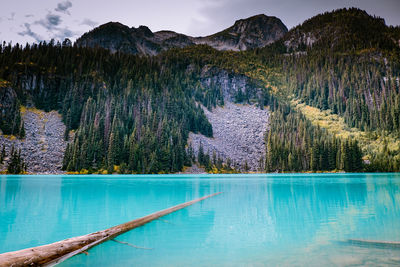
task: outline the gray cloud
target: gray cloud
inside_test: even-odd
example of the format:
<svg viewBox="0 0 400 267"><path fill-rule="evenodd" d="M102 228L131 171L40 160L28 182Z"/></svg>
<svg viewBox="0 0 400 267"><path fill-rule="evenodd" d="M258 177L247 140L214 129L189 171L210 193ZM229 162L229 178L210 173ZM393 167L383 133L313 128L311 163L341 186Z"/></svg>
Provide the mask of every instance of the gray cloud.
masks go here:
<svg viewBox="0 0 400 267"><path fill-rule="evenodd" d="M27 18L31 17L35 17L34 16L33 14L28 14L24 16Z"/></svg>
<svg viewBox="0 0 400 267"><path fill-rule="evenodd" d="M57 26L61 24L62 20L61 21L61 16L48 13L45 18L34 22L36 23L34 24L38 24L42 26L48 30L51 31Z"/></svg>
<svg viewBox="0 0 400 267"><path fill-rule="evenodd" d="M56 26L60 24L61 22L61 17L57 15L50 14L49 13L46 17L47 20L49 25L53 25Z"/></svg>
<svg viewBox="0 0 400 267"><path fill-rule="evenodd" d="M79 24L82 25L86 25L91 27L95 27L95 26L99 25L99 23L88 18L86 18Z"/></svg>
<svg viewBox="0 0 400 267"><path fill-rule="evenodd" d="M34 21L33 24L24 23L25 30L18 33L18 35L23 36L28 36L34 38L38 42L45 40L30 27L33 25L37 25L43 27L47 31L47 39L65 40L63 39L68 38L75 37L81 33L73 31L67 27L64 27L62 17L59 15L49 12L44 18Z"/></svg>
<svg viewBox="0 0 400 267"><path fill-rule="evenodd" d="M72 7L72 2L68 0L63 2L58 3L56 9L55 7L55 11L61 12L70 15L69 11L67 10Z"/></svg>
<svg viewBox="0 0 400 267"><path fill-rule="evenodd" d="M39 35L31 30L31 25L27 23L24 23L25 31L19 32L18 31L18 35L23 36L27 36L31 37L36 40L35 41L39 42L43 40L43 38Z"/></svg>

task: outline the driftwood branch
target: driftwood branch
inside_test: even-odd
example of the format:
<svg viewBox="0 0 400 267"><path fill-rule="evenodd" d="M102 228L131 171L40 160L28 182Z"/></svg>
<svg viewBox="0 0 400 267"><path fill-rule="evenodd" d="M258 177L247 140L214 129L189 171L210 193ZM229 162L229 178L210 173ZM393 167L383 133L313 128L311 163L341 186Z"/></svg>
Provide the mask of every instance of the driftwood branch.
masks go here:
<svg viewBox="0 0 400 267"><path fill-rule="evenodd" d="M138 249L152 250L154 248L149 248L137 246L127 242L120 241L115 239L112 239L110 240L121 244L127 245Z"/></svg>
<svg viewBox="0 0 400 267"><path fill-rule="evenodd" d="M101 243L114 238L119 235L166 215L211 197L218 195L221 193L217 193L181 204L143 217L135 220L100 231L82 236L74 237L50 244L32 248L25 249L17 251L0 254L0 267L7 266L17 267L20 266L52 266L65 260L79 253L85 252L90 248Z"/></svg>

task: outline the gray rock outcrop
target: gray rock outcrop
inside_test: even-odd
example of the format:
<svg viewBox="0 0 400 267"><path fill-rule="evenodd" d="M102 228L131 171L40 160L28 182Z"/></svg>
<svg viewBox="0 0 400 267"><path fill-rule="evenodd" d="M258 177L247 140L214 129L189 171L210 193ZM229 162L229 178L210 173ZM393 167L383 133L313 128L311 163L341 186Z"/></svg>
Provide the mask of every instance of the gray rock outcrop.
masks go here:
<svg viewBox="0 0 400 267"><path fill-rule="evenodd" d="M21 155L27 165L27 172L37 174L59 174L64 172L61 169L65 149L67 144L64 140L64 136L65 126L61 120L61 116L56 111L46 112L38 110L29 109L23 112L23 116L26 136L23 140L7 137L0 135L0 146L5 145L8 157L13 144L16 149L21 149ZM7 164L4 164L0 167L4 170Z"/></svg>
<svg viewBox="0 0 400 267"><path fill-rule="evenodd" d="M265 156L265 142L264 135L267 129L269 120L269 111L266 109L262 110L254 105L240 105L227 102L224 107L218 107L212 110L211 112L205 109L205 113L213 128L213 138L209 138L199 134L190 133L189 138L189 143L197 156L200 145L203 147L205 153L212 155L213 151L226 162L229 157L232 161L233 167L244 172L246 161L250 171L258 171L263 169L263 163Z"/></svg>
<svg viewBox="0 0 400 267"><path fill-rule="evenodd" d="M202 37L192 38L196 44L206 44L218 50L224 50L241 51L256 48L263 47L276 41L283 37L288 31L287 27L282 22L280 19L262 14L245 19L237 20L234 25L222 31L207 37Z"/></svg>
<svg viewBox="0 0 400 267"><path fill-rule="evenodd" d="M240 90L243 95L247 95L251 98L257 98L260 92L261 92L261 88L257 88L256 86L252 85L250 80L247 76L238 74L229 73L225 70L220 69L214 66L207 65L202 68L201 75L201 82L204 87L211 87L220 88L224 99L224 101L235 102L237 94Z"/></svg>

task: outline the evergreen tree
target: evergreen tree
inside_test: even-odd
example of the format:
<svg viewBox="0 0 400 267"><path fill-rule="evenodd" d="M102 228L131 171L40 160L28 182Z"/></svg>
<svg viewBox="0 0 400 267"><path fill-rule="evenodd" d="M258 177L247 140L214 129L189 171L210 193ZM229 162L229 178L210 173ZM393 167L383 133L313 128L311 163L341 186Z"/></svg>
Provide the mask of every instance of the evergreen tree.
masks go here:
<svg viewBox="0 0 400 267"><path fill-rule="evenodd" d="M20 149L16 150L15 149L13 145L11 150L10 157L10 158L7 169L7 173L12 174L21 174L25 172L26 172L26 166L21 156L21 151Z"/></svg>
<svg viewBox="0 0 400 267"><path fill-rule="evenodd" d="M0 157L0 164L3 164L6 157L6 153L5 146L3 143L1 152Z"/></svg>

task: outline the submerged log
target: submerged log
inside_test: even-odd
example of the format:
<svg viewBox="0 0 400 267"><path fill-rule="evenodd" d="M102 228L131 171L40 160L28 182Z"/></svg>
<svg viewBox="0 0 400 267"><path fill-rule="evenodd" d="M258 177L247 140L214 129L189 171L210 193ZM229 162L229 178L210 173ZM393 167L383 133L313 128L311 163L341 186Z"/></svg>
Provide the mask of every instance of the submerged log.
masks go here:
<svg viewBox="0 0 400 267"><path fill-rule="evenodd" d="M347 242L353 245L355 245L367 247L387 248L393 248L400 249L400 242L386 241L369 240L357 239L348 239Z"/></svg>
<svg viewBox="0 0 400 267"><path fill-rule="evenodd" d="M70 238L50 244L22 250L0 254L0 266L10 266L14 267L23 266L52 266L65 260L79 253L86 251L90 248L101 243L114 238L119 235L166 215L221 193L219 192L172 207L146 216L135 220L93 233L81 236Z"/></svg>

